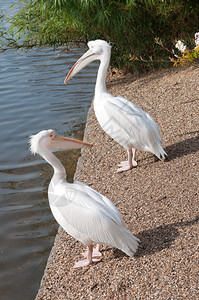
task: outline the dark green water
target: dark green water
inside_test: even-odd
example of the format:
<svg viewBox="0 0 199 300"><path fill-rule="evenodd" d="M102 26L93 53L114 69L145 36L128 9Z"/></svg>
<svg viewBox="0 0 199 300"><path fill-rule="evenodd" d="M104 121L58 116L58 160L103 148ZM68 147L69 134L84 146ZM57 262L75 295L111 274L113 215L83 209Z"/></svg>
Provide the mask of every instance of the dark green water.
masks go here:
<svg viewBox="0 0 199 300"><path fill-rule="evenodd" d="M62 49L52 50L54 49L36 49L26 52L10 50L0 53L0 179L0 300L31 300L35 297L58 227L50 211L47 198L47 187L52 174L52 168L41 158L30 154L28 142L29 136L42 130L51 128L60 134L80 139L82 138L88 110L93 96L96 74L96 64L92 65L77 75L66 87L63 82L66 74L75 61L81 56L85 49L74 49L60 56L58 55ZM64 151L57 154L64 164L71 181L75 171L76 163L79 153L71 151ZM6 9L12 1L0 0L1 9Z"/></svg>

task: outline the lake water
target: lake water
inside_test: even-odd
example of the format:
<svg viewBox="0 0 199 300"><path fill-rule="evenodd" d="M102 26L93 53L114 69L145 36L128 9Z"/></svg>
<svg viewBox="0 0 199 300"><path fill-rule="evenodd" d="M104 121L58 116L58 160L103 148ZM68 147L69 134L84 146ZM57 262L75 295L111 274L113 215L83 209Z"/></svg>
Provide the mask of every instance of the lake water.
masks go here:
<svg viewBox="0 0 199 300"><path fill-rule="evenodd" d="M97 64L93 64L79 74L65 86L63 82L66 74L77 59L86 51L82 48L75 48L60 55L62 48L55 50L47 48L43 49L32 49L27 52L8 50L0 54L0 135L1 139L0 146L0 300L32 300L36 295L57 230L58 226L50 211L47 196L47 187L52 175L52 168L40 157L31 155L28 143L29 136L45 129L53 129L59 134L76 138L82 139L87 114L93 95L97 68ZM79 154L77 151L63 151L56 154L65 165L69 180L72 180ZM0 8L6 10L13 1L0 0Z"/></svg>

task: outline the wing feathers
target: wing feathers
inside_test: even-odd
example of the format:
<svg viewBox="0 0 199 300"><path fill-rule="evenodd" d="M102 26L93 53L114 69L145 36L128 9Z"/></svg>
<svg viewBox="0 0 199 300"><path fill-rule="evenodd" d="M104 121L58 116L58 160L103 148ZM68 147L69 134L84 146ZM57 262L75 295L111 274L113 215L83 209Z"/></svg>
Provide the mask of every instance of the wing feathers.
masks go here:
<svg viewBox="0 0 199 300"><path fill-rule="evenodd" d="M105 244L119 249L125 252L127 255L132 256L135 252L138 246L138 239L130 232L125 227L121 214L110 200L87 186L76 181L73 186L76 191L75 198L71 201L66 200L66 205L63 205L64 199L59 198L62 204L61 206L56 206L56 210L52 204L51 208L54 213L55 218L59 221L60 225L71 235L85 244L88 245L92 243L96 243Z"/></svg>
<svg viewBox="0 0 199 300"><path fill-rule="evenodd" d="M112 130L111 137L116 140L125 147L125 144L134 148L151 152L160 158L161 156L164 160L164 156L166 153L163 149L161 144L162 142L158 126L154 119L150 115L134 104L126 99L120 96L117 97L109 97L104 105L104 108L112 123L112 127L109 125ZM114 132L114 128L118 129ZM124 140L121 136L125 136ZM106 128L102 128L106 131ZM121 143L119 137L120 135Z"/></svg>

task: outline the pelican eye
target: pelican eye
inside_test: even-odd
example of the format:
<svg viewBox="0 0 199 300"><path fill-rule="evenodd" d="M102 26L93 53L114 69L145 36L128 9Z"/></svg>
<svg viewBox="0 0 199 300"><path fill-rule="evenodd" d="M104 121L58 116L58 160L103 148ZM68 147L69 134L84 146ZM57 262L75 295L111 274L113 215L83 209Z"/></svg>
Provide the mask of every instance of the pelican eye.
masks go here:
<svg viewBox="0 0 199 300"><path fill-rule="evenodd" d="M51 133L49 136L51 139L54 138L54 133Z"/></svg>

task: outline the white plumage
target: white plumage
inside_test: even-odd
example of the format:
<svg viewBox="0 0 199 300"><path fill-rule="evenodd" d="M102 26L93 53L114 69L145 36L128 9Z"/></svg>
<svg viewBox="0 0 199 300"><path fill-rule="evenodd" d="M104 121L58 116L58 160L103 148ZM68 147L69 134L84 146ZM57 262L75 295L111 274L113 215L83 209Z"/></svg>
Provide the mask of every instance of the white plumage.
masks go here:
<svg viewBox="0 0 199 300"><path fill-rule="evenodd" d="M58 136L53 130L44 130L35 135L30 137L30 148L32 152L40 154L54 169L54 174L49 185L48 194L51 211L57 221L66 232L82 243L87 246L87 259L79 262L74 265L75 268L88 265L93 262L99 261L92 256L101 256L98 245L97 250L93 251L93 244L105 244L120 249L128 255L131 256L135 253L138 246L138 239L129 231L125 227L121 214L113 203L106 197L102 195L83 183L77 181L71 184L66 181L66 176L64 167L55 155L50 150L60 148L62 149L88 147L92 145L79 141Z"/></svg>
<svg viewBox="0 0 199 300"><path fill-rule="evenodd" d="M128 153L128 161L121 162L118 172L124 171L128 170L137 165L135 158L135 150L137 149L151 152L163 161L165 157L166 153L162 147L162 142L158 126L157 124L151 116L140 108L122 96L115 97L108 93L106 89L106 85L105 81L111 53L111 47L107 42L100 40L87 42L89 49L74 65L69 72L64 82L65 83L86 66L94 60L100 60L100 64L96 81L94 103L94 110L98 121L104 131L126 149Z"/></svg>

